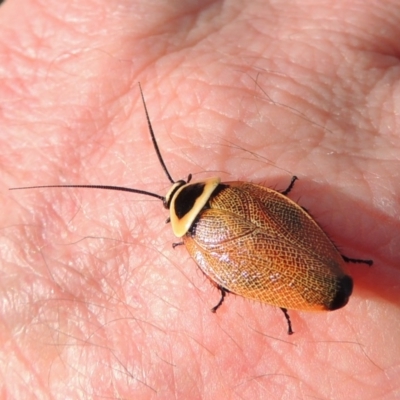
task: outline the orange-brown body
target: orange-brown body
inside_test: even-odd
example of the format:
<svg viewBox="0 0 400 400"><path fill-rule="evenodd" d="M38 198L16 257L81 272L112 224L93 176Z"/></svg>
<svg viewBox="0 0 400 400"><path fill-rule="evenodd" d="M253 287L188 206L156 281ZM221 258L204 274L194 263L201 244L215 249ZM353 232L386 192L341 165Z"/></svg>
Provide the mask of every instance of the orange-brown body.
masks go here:
<svg viewBox="0 0 400 400"><path fill-rule="evenodd" d="M236 294L283 308L303 310L332 310L345 306L352 291L352 279L344 273L344 260L331 241L306 211L283 194L265 187L245 182L227 182L220 185L210 198L206 206L198 215L192 227L183 237L183 241L189 253L207 276L220 287Z"/></svg>

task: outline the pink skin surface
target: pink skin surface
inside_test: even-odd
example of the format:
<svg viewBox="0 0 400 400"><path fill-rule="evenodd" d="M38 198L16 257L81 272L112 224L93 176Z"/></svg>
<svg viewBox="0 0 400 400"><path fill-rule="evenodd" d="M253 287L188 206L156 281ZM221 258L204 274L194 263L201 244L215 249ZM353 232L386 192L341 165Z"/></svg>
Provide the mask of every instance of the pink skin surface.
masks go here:
<svg viewBox="0 0 400 400"><path fill-rule="evenodd" d="M400 81L400 5L398 1L306 1L199 2L187 1L42 1L7 0L0 7L1 236L0 241L0 391L2 398L245 399L391 399L399 395L400 329L399 307ZM165 194L169 187L150 142L137 82L141 81L153 125L166 163L175 180L192 173L197 180L216 175L225 180L245 180L284 190L294 173L300 178L289 196L308 209L345 256L374 259L374 266L348 265L356 284L348 306L332 313L290 312L295 334L289 337L281 310L229 294L216 315L209 312L220 296L181 246L173 250L170 243L178 241L164 222L168 215L158 200L132 194L80 189L45 189L9 192L8 187L47 184L102 184L130 186Z"/></svg>

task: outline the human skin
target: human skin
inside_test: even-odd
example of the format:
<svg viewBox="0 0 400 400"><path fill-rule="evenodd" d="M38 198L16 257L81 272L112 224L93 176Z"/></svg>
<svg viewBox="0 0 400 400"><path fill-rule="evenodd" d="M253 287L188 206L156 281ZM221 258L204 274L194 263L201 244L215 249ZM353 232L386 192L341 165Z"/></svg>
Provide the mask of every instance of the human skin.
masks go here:
<svg viewBox="0 0 400 400"><path fill-rule="evenodd" d="M0 252L1 391L3 398L259 399L319 398L324 399L390 399L399 395L399 283L400 67L399 63L400 11L399 2L347 1L213 2L81 1L77 2L7 0L0 8L0 121L2 198ZM165 195L169 185L152 148L137 83L141 81L150 115L164 159L174 179L182 179L192 172L195 180L217 175L224 180L246 180L283 190L294 173L300 178L290 196L308 210L347 257L374 259L374 266L348 265L356 287L347 307L331 313L290 312L295 334L289 337L281 310L229 294L216 314L209 312L220 296L181 246L173 250L170 244L177 241L165 221L168 215L158 200L133 194L81 189L45 189L8 192L9 187L51 184L104 184L134 187Z"/></svg>

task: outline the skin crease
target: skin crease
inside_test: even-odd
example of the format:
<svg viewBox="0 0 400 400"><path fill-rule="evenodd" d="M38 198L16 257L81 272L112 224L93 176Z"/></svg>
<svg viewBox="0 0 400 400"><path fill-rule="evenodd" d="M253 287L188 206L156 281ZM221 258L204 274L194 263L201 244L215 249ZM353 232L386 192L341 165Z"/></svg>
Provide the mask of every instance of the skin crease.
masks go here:
<svg viewBox="0 0 400 400"><path fill-rule="evenodd" d="M8 0L0 6L1 103L0 120L2 201L0 252L1 393L3 398L129 398L146 399L253 398L390 399L399 395L399 223L400 119L399 63L400 7L398 2L349 1L211 2L86 1L73 2ZM9 193L8 187L65 183L122 185L145 189L164 195L169 186L151 146L137 83L142 84L156 136L172 177L180 179L193 172L195 180L219 174L223 180L247 180L284 190L294 173L300 178L290 196L307 208L343 252L349 257L372 258L375 266L348 265L356 284L348 306L332 313L290 312L295 334L289 338L281 310L230 295L215 315L210 312L220 297L182 247L170 248L175 239L165 221L167 213L156 199L122 193L77 189L43 189Z"/></svg>

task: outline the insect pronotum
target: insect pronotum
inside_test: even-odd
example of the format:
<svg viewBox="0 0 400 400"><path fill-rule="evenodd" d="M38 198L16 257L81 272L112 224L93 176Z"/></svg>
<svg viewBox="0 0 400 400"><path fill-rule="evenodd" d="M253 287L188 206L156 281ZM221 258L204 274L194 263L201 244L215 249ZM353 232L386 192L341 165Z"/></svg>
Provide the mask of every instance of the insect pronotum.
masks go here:
<svg viewBox="0 0 400 400"><path fill-rule="evenodd" d="M22 187L9 189L58 188L80 188L103 189L130 192L154 197L162 201L165 208L170 210L169 220L174 234L183 241L172 246L185 245L188 252L203 272L220 291L222 297L212 309L214 313L221 305L228 292L279 307L283 312L287 321L289 335L293 332L287 309L308 310L336 310L346 305L352 292L353 286L352 278L344 272L344 262L354 262L372 265L372 260L351 259L341 255L323 231L304 209L287 197L297 179L293 177L288 188L281 193L259 185L241 181L221 183L220 178L214 177L198 182L191 182L191 175L185 180L174 181L166 168L153 131L140 83L140 91L150 134L156 154L165 173L172 185L165 197L145 190L107 185L54 185Z"/></svg>

